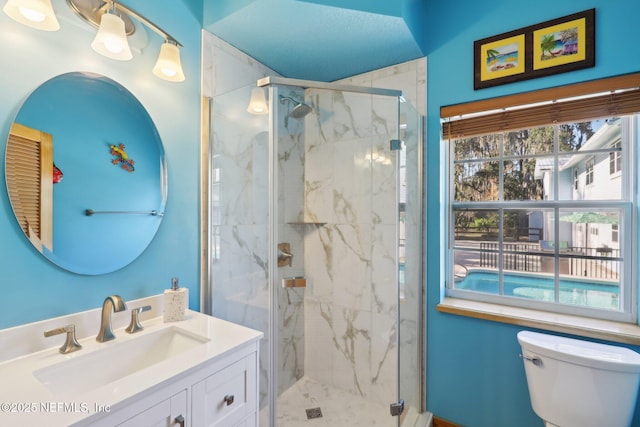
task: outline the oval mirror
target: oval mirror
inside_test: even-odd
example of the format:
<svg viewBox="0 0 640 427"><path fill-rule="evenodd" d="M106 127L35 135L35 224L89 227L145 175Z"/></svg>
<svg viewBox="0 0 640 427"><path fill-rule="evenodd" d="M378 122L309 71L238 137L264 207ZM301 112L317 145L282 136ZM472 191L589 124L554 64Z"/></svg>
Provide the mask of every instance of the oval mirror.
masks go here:
<svg viewBox="0 0 640 427"><path fill-rule="evenodd" d="M163 216L167 194L167 170L163 146L156 128L145 108L127 89L110 79L96 74L73 72L52 78L37 88L22 105L10 130L5 156L5 174L8 193L15 216L29 241L48 259L62 268L79 274L96 275L115 271L129 264L145 250L157 231Z"/></svg>

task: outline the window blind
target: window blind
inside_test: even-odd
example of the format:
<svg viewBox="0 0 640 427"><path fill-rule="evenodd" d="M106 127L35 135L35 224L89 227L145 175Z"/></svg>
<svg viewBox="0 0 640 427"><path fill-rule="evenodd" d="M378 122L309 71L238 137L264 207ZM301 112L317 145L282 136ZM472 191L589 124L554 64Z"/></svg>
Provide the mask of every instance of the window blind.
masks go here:
<svg viewBox="0 0 640 427"><path fill-rule="evenodd" d="M564 123L589 120L604 117L640 113L640 73L633 74L526 93L441 108L441 117L444 121L442 130L444 139L454 139L504 131L510 131L545 125L552 123Z"/></svg>

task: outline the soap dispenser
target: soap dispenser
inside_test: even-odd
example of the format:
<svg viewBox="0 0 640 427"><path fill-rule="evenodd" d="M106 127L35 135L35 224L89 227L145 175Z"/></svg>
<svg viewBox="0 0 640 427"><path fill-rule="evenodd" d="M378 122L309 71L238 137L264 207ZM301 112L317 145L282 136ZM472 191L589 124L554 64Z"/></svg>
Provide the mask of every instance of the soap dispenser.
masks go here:
<svg viewBox="0 0 640 427"><path fill-rule="evenodd" d="M178 277L173 277L171 283L171 289L164 290L164 322L172 322L185 320L185 311L187 306L188 296L188 288L180 288L178 282Z"/></svg>

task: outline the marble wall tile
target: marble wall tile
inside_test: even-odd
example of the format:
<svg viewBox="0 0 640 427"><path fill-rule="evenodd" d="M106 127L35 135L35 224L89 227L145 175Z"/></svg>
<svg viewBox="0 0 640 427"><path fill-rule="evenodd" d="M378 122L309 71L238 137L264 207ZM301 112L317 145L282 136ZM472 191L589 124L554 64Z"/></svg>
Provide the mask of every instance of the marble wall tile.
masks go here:
<svg viewBox="0 0 640 427"><path fill-rule="evenodd" d="M335 224L333 228L332 240L331 242L333 259L331 273L333 281L333 304L337 307L352 308L358 310L369 310L371 305L371 230L368 225L354 224Z"/></svg>
<svg viewBox="0 0 640 427"><path fill-rule="evenodd" d="M365 94L312 89L308 89L306 95L308 102L317 113L317 121L320 127L320 133L325 140L336 141L365 137L371 134L371 96Z"/></svg>
<svg viewBox="0 0 640 427"><path fill-rule="evenodd" d="M252 219L252 213L251 209L252 203L252 169L253 147L250 143L240 144L230 149L232 145L225 142L232 139L221 132L214 132L214 149L218 155L213 159L213 167L216 171L217 179L217 198L214 202L219 224L249 224Z"/></svg>
<svg viewBox="0 0 640 427"><path fill-rule="evenodd" d="M371 138L360 138L358 139L335 142L333 152L334 156L332 164L333 170L332 177L333 189L333 222L337 224L362 224L370 222L371 200Z"/></svg>
<svg viewBox="0 0 640 427"><path fill-rule="evenodd" d="M268 197L267 187L268 181L264 177L268 172L268 133L261 131L256 132L252 127L245 127L242 123L222 115L215 115L216 125L213 131L213 140L212 149L215 154L212 165L215 170L217 198L214 202L220 223L237 224L260 223L265 224L267 219ZM229 104L218 99L213 108L223 109Z"/></svg>
<svg viewBox="0 0 640 427"><path fill-rule="evenodd" d="M330 223L334 221L333 164L335 146L318 137L308 130L306 135L315 135L316 138L309 137L305 142L304 191L304 220L310 222L326 222Z"/></svg>
<svg viewBox="0 0 640 427"><path fill-rule="evenodd" d="M334 307L332 303L319 302L305 296L304 306L305 316L305 331L304 335L305 351L305 362L304 366L305 376L330 384L333 382L334 361L332 356L335 343L335 333L333 328L334 322Z"/></svg>
<svg viewBox="0 0 640 427"><path fill-rule="evenodd" d="M332 385L360 396L366 397L370 394L371 356L371 313L366 310L360 310L347 307L334 306L333 331L334 335Z"/></svg>
<svg viewBox="0 0 640 427"><path fill-rule="evenodd" d="M391 135L396 136L398 132L398 103L396 98L387 96L372 95L371 98L371 102L372 126L371 133L377 135Z"/></svg>
<svg viewBox="0 0 640 427"><path fill-rule="evenodd" d="M371 352L370 393L368 397L371 401L384 404L390 404L394 399L397 386L398 366L398 347L397 343L398 333L398 324L396 315L393 313L374 313L371 314Z"/></svg>
<svg viewBox="0 0 640 427"><path fill-rule="evenodd" d="M332 242L334 231L332 226L325 226L307 225L305 230L304 239L304 271L307 278L307 286L305 290L305 299L319 303L332 303L334 282L333 277L333 246ZM316 310L315 316L320 315Z"/></svg>
<svg viewBox="0 0 640 427"><path fill-rule="evenodd" d="M397 230L395 224L387 225L372 225L371 264L371 312L378 314L386 314L394 318L397 314L398 291L397 282L398 273L397 260Z"/></svg>
<svg viewBox="0 0 640 427"><path fill-rule="evenodd" d="M304 308L303 289L283 288L278 288L277 292L278 296L278 307L279 313L278 320L279 324L277 329L278 339L278 357L277 361L278 371L277 384L278 394L287 389L304 375L304 359L305 355L304 340Z"/></svg>

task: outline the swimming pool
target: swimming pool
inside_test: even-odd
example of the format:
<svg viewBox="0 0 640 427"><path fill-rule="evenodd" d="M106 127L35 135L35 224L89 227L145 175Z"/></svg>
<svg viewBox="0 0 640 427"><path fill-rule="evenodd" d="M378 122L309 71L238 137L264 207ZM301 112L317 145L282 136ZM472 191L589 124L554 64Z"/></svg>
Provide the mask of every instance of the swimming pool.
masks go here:
<svg viewBox="0 0 640 427"><path fill-rule="evenodd" d="M620 310L619 303L619 284L615 282L598 281L594 280L560 278L559 303L614 310ZM503 278L503 295L546 301L554 301L554 282L553 278L545 275L504 273ZM498 273L493 271L469 271L465 278L455 283L456 289L466 290L486 293L499 294Z"/></svg>

